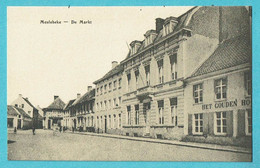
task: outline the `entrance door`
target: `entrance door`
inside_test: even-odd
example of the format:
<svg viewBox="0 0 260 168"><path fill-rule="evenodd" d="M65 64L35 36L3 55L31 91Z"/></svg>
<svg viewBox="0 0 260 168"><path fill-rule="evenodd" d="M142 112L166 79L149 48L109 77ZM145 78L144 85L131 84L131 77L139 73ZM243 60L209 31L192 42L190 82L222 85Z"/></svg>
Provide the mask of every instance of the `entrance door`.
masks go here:
<svg viewBox="0 0 260 168"><path fill-rule="evenodd" d="M105 133L107 133L107 117L105 115Z"/></svg>
<svg viewBox="0 0 260 168"><path fill-rule="evenodd" d="M143 109L145 124L146 126L145 133L149 133L150 131L150 102L146 103L144 103L143 106L144 109Z"/></svg>
<svg viewBox="0 0 260 168"><path fill-rule="evenodd" d="M72 120L74 121L74 128L76 128L76 119Z"/></svg>
<svg viewBox="0 0 260 168"><path fill-rule="evenodd" d="M21 129L21 119L18 119L18 122L17 129Z"/></svg>
<svg viewBox="0 0 260 168"><path fill-rule="evenodd" d="M48 129L51 129L51 122L52 121L48 120Z"/></svg>

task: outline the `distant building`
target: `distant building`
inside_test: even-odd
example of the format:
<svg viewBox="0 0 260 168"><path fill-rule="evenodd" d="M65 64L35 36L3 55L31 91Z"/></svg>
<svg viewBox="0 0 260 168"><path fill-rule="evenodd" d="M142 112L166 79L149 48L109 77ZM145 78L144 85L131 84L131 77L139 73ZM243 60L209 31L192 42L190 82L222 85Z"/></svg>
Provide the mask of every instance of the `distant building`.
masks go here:
<svg viewBox="0 0 260 168"><path fill-rule="evenodd" d="M37 107L36 107L38 111L38 128L44 128L44 124L43 119L44 113L42 109L38 104Z"/></svg>
<svg viewBox="0 0 260 168"><path fill-rule="evenodd" d="M112 69L101 78L94 82L96 86L95 102L96 112L94 118L95 127L97 131L106 133L110 133L121 134L122 122L122 115L123 109L121 108L122 106L122 100L123 92L122 83L123 69L122 65L118 65L117 61L113 61L112 64Z"/></svg>
<svg viewBox="0 0 260 168"><path fill-rule="evenodd" d="M72 105L76 99L71 99L73 100L69 100L69 102L65 105L63 110L64 110L63 125L64 127L65 125L66 129L72 129L73 125L73 121L72 117L71 113L72 115ZM75 126L76 128L76 123Z"/></svg>
<svg viewBox="0 0 260 168"><path fill-rule="evenodd" d="M22 108L26 113L27 114L32 118L32 126L34 126L36 128L40 128L40 118L38 118L38 109L33 106L33 105L29 100L26 96L26 98L22 97L22 94L19 94L18 98L14 100L11 104L12 105L16 107Z"/></svg>
<svg viewBox="0 0 260 168"><path fill-rule="evenodd" d="M70 115L70 118L66 120L65 121L70 129L73 127L78 130L83 131L95 132L94 131L94 115L95 111L94 107L95 103L95 89L92 89L92 86L88 86L88 91L82 96L79 95L81 94L77 94L77 99L74 101L72 100L68 102L67 107L65 111L65 114Z"/></svg>
<svg viewBox="0 0 260 168"><path fill-rule="evenodd" d="M55 126L62 126L62 123L64 114L63 109L65 105L65 103L58 97L60 96L54 96L54 100L48 107L44 108L43 107L44 115L44 123L45 129L52 129L54 125Z"/></svg>
<svg viewBox="0 0 260 168"><path fill-rule="evenodd" d="M7 108L7 128L25 129L28 129L32 128L32 118L21 108L10 105L8 105Z"/></svg>

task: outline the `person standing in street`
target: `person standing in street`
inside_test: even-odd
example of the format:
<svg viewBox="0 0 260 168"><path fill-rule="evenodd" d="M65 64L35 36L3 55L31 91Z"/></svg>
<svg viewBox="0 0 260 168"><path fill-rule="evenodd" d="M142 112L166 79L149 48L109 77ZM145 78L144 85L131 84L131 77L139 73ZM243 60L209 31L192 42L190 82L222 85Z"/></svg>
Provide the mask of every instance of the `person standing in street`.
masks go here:
<svg viewBox="0 0 260 168"><path fill-rule="evenodd" d="M35 127L32 128L33 135L35 135Z"/></svg>

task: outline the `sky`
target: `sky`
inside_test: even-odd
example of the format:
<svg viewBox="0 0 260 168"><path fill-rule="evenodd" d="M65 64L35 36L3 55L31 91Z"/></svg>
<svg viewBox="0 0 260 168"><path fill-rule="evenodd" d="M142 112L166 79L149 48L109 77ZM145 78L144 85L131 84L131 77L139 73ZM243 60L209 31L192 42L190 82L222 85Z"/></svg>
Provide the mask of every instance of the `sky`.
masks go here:
<svg viewBox="0 0 260 168"><path fill-rule="evenodd" d="M143 41L145 32L151 29L155 29L155 19L159 17L164 18L171 16L177 17L184 13L192 7L184 7L69 7L8 7L7 14L7 103L10 104L22 93L23 97L28 97L31 103L36 106L39 105L43 108L53 102L53 96L58 95L66 104L70 99L75 99L78 92L82 95L87 92L87 86L96 86L92 83L107 73L111 68L111 62L116 61L120 62L125 58L129 50L128 45L135 40ZM68 23L56 24L40 24L41 20L52 20L69 21ZM79 24L79 20L91 21L93 24ZM77 24L71 24L71 20L77 21Z"/></svg>

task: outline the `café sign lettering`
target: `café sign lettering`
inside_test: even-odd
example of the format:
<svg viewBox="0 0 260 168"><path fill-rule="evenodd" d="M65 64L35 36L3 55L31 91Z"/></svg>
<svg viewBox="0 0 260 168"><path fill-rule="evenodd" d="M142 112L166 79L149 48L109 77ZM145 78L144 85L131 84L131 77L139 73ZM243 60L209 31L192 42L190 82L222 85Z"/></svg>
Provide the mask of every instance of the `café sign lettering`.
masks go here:
<svg viewBox="0 0 260 168"><path fill-rule="evenodd" d="M250 99L242 100L240 102L236 99L232 101L229 101L217 102L214 104L203 104L202 106L202 110L206 110L214 108L216 109L223 108L235 107L239 105L238 104L239 102L241 106L247 106L251 105L251 101Z"/></svg>

